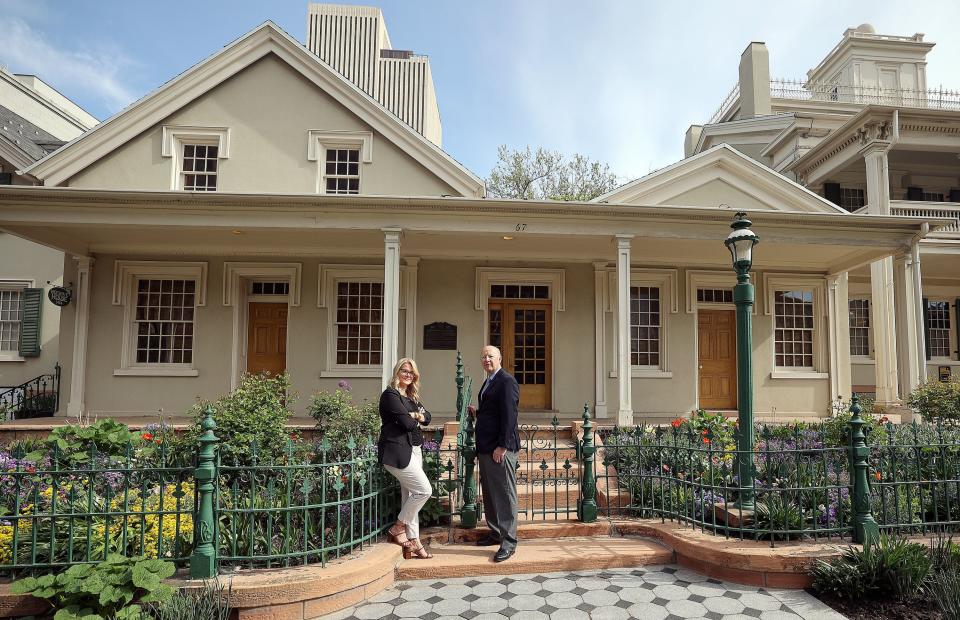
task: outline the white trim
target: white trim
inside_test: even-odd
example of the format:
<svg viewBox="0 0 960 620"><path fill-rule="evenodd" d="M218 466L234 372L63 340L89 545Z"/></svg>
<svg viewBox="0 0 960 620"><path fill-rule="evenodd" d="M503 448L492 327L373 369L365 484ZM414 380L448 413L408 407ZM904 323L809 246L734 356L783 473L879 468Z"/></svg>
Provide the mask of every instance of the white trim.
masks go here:
<svg viewBox="0 0 960 620"><path fill-rule="evenodd" d="M701 288L713 288L732 289L736 282L736 275L731 271L709 270L697 270L687 269L685 273L686 281L686 291L685 310L687 314L695 314L697 308L722 309L735 309L735 305L731 304L703 303L697 301L697 291ZM757 315L759 305L756 299L752 311L752 315Z"/></svg>
<svg viewBox="0 0 960 620"><path fill-rule="evenodd" d="M401 293L400 309L406 311L405 322L405 338L404 347L406 352L404 357L417 358L417 305L418 291L419 257L405 257L406 266L401 266L401 280L403 289ZM404 274L407 275L404 283Z"/></svg>
<svg viewBox="0 0 960 620"><path fill-rule="evenodd" d="M217 154L217 160L229 158L230 129L225 127L205 127L164 125L162 129L161 150L161 157L171 158L171 175L170 190L182 190L181 175L183 171L183 148L184 144L209 145L214 145L218 147ZM219 190L220 165L216 170L217 182L217 187Z"/></svg>
<svg viewBox="0 0 960 620"><path fill-rule="evenodd" d="M824 371L829 367L827 359L829 345L827 323L829 309L827 295L827 283L825 277L800 274L774 273L767 272L762 274L765 300L764 314L775 322L775 309L774 296L776 291L801 290L812 290L814 307L813 346L813 367L794 370L776 365L775 352L775 332L771 340L770 354L773 371L777 378L786 378L780 373L795 373L800 378L822 378L818 375L830 376ZM817 375L804 377L801 375ZM773 324L772 330L777 329Z"/></svg>
<svg viewBox="0 0 960 620"><path fill-rule="evenodd" d="M123 325L120 367L114 371L114 376L199 376L194 366L197 351L199 314L195 309L205 306L208 264L203 262L141 261L115 260L114 265L113 304L123 306ZM194 308L191 363L177 364L137 364L135 360L134 347L137 338L133 333L135 304L132 299L134 286L139 279L173 279L194 280L196 284Z"/></svg>
<svg viewBox="0 0 960 620"><path fill-rule="evenodd" d="M90 301L91 273L94 262L93 258L73 256L77 263L76 282L75 290L76 300L74 319L74 336L72 362L70 377L70 397L67 406L67 415L78 417L86 411L85 404L86 369L89 319L90 315ZM129 331L125 326L124 335Z"/></svg>
<svg viewBox="0 0 960 620"><path fill-rule="evenodd" d="M598 419L608 417L607 404L607 388L605 376L606 364L606 311L609 311L608 280L607 274L608 268L608 261L594 261L593 265L594 269L594 302L595 324L594 328L595 354L595 395L594 416Z"/></svg>
<svg viewBox="0 0 960 620"><path fill-rule="evenodd" d="M645 286L659 288L661 307L660 313L659 362L658 366L640 366L632 365L632 342L628 339L630 346L631 376L635 378L665 378L673 375L669 368L668 342L669 326L669 315L679 313L678 285L678 269L631 268L628 290L634 286ZM608 275L609 307L617 307L617 275L615 270L611 270ZM614 340L618 342L618 322L614 321L613 328ZM610 374L610 378L617 378L618 372L615 368Z"/></svg>
<svg viewBox="0 0 960 620"><path fill-rule="evenodd" d="M242 283L254 278L264 278L289 283L288 295L276 295L264 300L270 303L286 303L288 307L299 307L301 289L302 263L229 262L225 262L223 267L222 302L224 306L232 307L231 382L231 389L235 389L246 369L249 323L249 303L256 300L247 291L247 287ZM288 319L287 342L287 351L290 351L291 332Z"/></svg>
<svg viewBox="0 0 960 620"><path fill-rule="evenodd" d="M373 133L369 131L308 130L307 161L322 161L322 155L325 148L332 148L342 146L351 147L360 147L360 159L362 163L371 164L373 160Z"/></svg>
<svg viewBox="0 0 960 620"><path fill-rule="evenodd" d="M816 379L818 380L829 379L829 373L804 370L799 370L795 371L783 369L771 371L770 376L771 379Z"/></svg>
<svg viewBox="0 0 960 620"><path fill-rule="evenodd" d="M488 305L490 286L494 284L546 284L550 286L551 299L554 312L565 311L565 269L525 268L476 267L475 290L475 310L486 312ZM487 327L484 331L484 342L487 342ZM486 326L486 317L483 322Z"/></svg>

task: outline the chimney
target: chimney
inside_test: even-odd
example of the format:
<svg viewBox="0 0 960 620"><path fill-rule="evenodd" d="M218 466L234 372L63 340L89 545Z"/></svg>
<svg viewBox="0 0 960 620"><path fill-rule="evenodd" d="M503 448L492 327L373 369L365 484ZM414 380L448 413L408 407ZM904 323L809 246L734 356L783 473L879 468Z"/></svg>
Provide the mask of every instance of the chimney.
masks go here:
<svg viewBox="0 0 960 620"><path fill-rule="evenodd" d="M700 139L703 129L703 125L691 125L686 132L684 143L684 157L686 158L695 154L695 151Z"/></svg>
<svg viewBox="0 0 960 620"><path fill-rule="evenodd" d="M746 118L772 114L770 91L769 53L764 42L751 42L742 53L739 68L740 100L740 118Z"/></svg>

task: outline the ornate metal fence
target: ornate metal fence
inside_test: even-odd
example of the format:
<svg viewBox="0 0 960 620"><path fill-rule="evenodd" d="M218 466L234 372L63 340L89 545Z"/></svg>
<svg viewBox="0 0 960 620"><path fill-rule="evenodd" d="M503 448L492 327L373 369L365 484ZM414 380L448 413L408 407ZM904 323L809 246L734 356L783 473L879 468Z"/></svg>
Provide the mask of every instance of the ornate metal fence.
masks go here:
<svg viewBox="0 0 960 620"><path fill-rule="evenodd" d="M0 419L9 420L54 416L59 406L60 378L61 368L57 363L53 373L43 374L15 387L0 390Z"/></svg>

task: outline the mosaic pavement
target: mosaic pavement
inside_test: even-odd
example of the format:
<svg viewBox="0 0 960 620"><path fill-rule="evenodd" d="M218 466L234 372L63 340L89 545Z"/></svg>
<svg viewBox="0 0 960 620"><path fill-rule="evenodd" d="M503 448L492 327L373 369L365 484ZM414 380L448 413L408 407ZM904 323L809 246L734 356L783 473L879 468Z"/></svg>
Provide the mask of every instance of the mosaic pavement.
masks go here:
<svg viewBox="0 0 960 620"><path fill-rule="evenodd" d="M403 582L376 595L363 604L325 617L330 620L357 618L362 620L410 618L433 620L462 618L468 620L500 620L506 618L526 620L610 620L634 618L653 620L709 619L714 620L841 620L845 618L804 591L763 588L723 582L674 566L651 566L637 569L611 569L576 572L520 575L500 575Z"/></svg>

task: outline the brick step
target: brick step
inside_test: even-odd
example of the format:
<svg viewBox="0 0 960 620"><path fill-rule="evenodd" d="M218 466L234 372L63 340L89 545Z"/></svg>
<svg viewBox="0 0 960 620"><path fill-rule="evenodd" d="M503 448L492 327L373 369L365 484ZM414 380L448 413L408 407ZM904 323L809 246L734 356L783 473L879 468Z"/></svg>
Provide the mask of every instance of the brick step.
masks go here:
<svg viewBox="0 0 960 620"><path fill-rule="evenodd" d="M630 567L674 562L673 551L653 539L639 538L612 538L608 536L527 539L519 532L520 543L514 556L505 562L495 563L491 560L497 547L478 547L471 543L444 545L432 544L429 549L435 557L428 560L405 560L398 565L395 575L397 580L438 579L456 577L534 573Z"/></svg>
<svg viewBox="0 0 960 620"><path fill-rule="evenodd" d="M533 482L525 484L518 484L518 506L532 509L566 507L575 508L579 495L579 484L575 481L571 481L569 485L562 482L558 485Z"/></svg>

